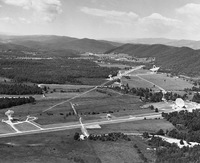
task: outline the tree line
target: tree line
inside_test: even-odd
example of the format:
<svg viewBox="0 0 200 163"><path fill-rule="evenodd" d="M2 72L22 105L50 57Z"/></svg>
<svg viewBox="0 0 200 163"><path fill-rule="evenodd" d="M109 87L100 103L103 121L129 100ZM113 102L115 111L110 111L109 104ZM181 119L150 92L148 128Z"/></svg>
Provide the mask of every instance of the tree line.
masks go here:
<svg viewBox="0 0 200 163"><path fill-rule="evenodd" d="M0 94L15 95L21 95L36 94L42 94L42 89L36 85L31 86L23 84L4 84L0 83Z"/></svg>
<svg viewBox="0 0 200 163"><path fill-rule="evenodd" d="M169 163L167 162L174 163L189 163L200 162L200 146L195 146L190 148L185 146L181 148L180 148L174 143L171 144L163 140L159 137L154 137L154 136L150 139L148 139L148 146L149 144L152 148L156 148L155 155L156 153L156 159L155 163Z"/></svg>
<svg viewBox="0 0 200 163"><path fill-rule="evenodd" d="M61 59L57 58L59 59L43 60L24 60L8 59L4 59L0 60L0 76L2 76L14 80L12 81L21 82L43 83L48 84L63 84L68 83L79 84L83 84L81 78L91 79L95 78L100 79L104 79L108 77L108 75L116 75L118 72L119 68L115 68L101 67L96 63L92 61L88 60L72 60L64 58ZM5 68L9 68L10 69L5 69Z"/></svg>
<svg viewBox="0 0 200 163"><path fill-rule="evenodd" d="M88 140L89 140L98 141L96 140L105 141L113 141L122 140L131 141L131 140L128 136L128 135L123 134L125 133L117 132L111 132L113 133L103 134L97 135L93 134L90 134L88 138ZM74 140L80 140L80 134L76 132L74 136Z"/></svg>
<svg viewBox="0 0 200 163"><path fill-rule="evenodd" d="M118 87L110 88L115 90L118 91L119 91L125 94L129 94L139 96L142 101L147 102L159 102L163 101L163 96L167 101L171 100L174 101L178 98L180 98L184 99L184 100L188 98L187 95L188 94L185 94L182 96L176 93L171 92L167 92L167 93L163 95L162 91L156 92L155 93L152 89L148 88L130 88L128 84L127 84L120 87L116 86Z"/></svg>
<svg viewBox="0 0 200 163"><path fill-rule="evenodd" d="M34 103L35 101L35 97L34 99L31 95L30 97L22 97L14 98L10 98L4 97L6 98L0 98L0 109L9 108L13 106L16 106L28 103Z"/></svg>

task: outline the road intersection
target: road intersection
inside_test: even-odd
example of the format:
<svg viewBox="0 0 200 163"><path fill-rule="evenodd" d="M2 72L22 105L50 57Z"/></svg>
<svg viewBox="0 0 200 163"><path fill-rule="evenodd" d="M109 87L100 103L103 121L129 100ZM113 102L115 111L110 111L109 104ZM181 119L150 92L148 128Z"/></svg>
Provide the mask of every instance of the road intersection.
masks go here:
<svg viewBox="0 0 200 163"><path fill-rule="evenodd" d="M38 124L33 121L37 119L34 117L27 116L27 118L25 121L21 121L13 122L10 119L2 121L4 122L12 128L13 128L14 132L0 134L0 138L5 137L17 136L22 135L32 134L50 132L64 130L80 128L83 124L77 123L79 122L69 123L55 124L43 126ZM131 115L127 116L119 117L114 117L110 119L104 119L90 120L83 123L85 127L92 125L99 125L110 124L127 122L132 121L136 121L145 119L149 119L162 118L161 114L159 113L150 113L148 114ZM49 111L57 106L61 105L65 103L70 102L72 108L74 112L77 116L81 116L77 114L77 113L73 103L71 103L72 100L77 98L90 92L96 89L100 86L104 86L111 81L106 81L106 82L98 86L96 86L83 93L61 102L47 109L43 110L43 112ZM127 71L126 70L124 73L120 73L116 76L112 78L114 79L112 80L119 79L123 76L125 76L134 71L142 68L144 66L139 66ZM20 125L24 125L27 129L20 130Z"/></svg>
<svg viewBox="0 0 200 163"><path fill-rule="evenodd" d="M44 124L44 126L36 125L41 127L34 130L29 130L25 131L15 132L10 133L0 134L0 138L6 137L10 137L24 135L28 135L32 134L43 133L59 131L73 129L81 128L81 124L76 122L73 123L68 123L58 124L58 126L50 127L50 125L49 124L47 128ZM160 113L150 113L148 114L143 114L128 116L119 117L108 120L103 119L93 120L86 121L84 124L85 127L92 125L102 125L120 123L129 122L133 121L137 121L147 119L163 118L162 117ZM26 121L22 122L17 123L19 124L22 124L26 122Z"/></svg>

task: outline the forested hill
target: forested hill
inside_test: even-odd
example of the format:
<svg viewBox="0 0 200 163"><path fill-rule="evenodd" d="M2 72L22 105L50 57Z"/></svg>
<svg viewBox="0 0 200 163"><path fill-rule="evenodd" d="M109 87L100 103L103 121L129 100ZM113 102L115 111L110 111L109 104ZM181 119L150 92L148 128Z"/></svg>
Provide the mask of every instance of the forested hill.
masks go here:
<svg viewBox="0 0 200 163"><path fill-rule="evenodd" d="M198 50L194 50L190 48L186 47L175 47L158 44L153 45L135 44L126 44L108 51L105 52L108 53L126 53L132 56L141 57L156 57L156 59L155 64L162 67L162 68L169 69L174 73L179 74L184 74L190 76L200 76L200 51Z"/></svg>
<svg viewBox="0 0 200 163"><path fill-rule="evenodd" d="M11 43L16 45L20 45L28 48L40 50L67 50L69 49L74 50L78 52L85 52L102 53L106 51L114 48L118 46L115 46L120 44L118 42L118 44L114 42L94 40L95 39L87 39L89 38L80 39L71 37L63 36L45 36L41 35L37 36L1 36L0 34L0 43L4 43L5 46L7 43Z"/></svg>

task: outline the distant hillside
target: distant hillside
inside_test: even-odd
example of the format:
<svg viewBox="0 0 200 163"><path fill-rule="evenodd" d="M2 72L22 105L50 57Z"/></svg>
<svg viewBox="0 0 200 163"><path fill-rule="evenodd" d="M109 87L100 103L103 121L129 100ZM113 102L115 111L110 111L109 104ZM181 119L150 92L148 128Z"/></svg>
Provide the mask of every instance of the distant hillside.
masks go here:
<svg viewBox="0 0 200 163"><path fill-rule="evenodd" d="M79 52L88 52L101 53L108 50L117 47L113 45L115 43L113 42L105 41L101 41L90 39L84 38L86 39L79 39L70 37L62 36L0 36L0 42L5 43L10 43L24 46L30 48L41 50L41 49L50 50L64 50L68 49L75 50Z"/></svg>
<svg viewBox="0 0 200 163"><path fill-rule="evenodd" d="M12 43L0 43L0 52L5 51L10 51L8 50L17 51L21 51L32 50L34 50L27 47L21 45L17 45Z"/></svg>
<svg viewBox="0 0 200 163"><path fill-rule="evenodd" d="M163 68L167 69L171 69L173 73L179 74L183 74L191 76L200 76L200 58L199 60L200 55L200 51L198 50L194 50L190 48L186 47L180 47L182 48L157 44L155 45L134 44L126 44L108 51L105 53L126 53L132 55L130 56L143 57L156 57L156 61L155 64L162 67Z"/></svg>
<svg viewBox="0 0 200 163"><path fill-rule="evenodd" d="M180 47L189 47L193 49L200 49L200 41L188 40L177 40L173 39L159 38L139 38L141 39L126 40L122 41L122 42L138 44L147 44L151 45L156 44L162 44L171 46Z"/></svg>
<svg viewBox="0 0 200 163"><path fill-rule="evenodd" d="M121 46L125 43L116 42L103 40L97 40L105 43L113 44L112 45L116 47Z"/></svg>
<svg viewBox="0 0 200 163"><path fill-rule="evenodd" d="M102 53L106 51L107 50L109 50L116 47L117 46L112 45L112 44L99 41L91 39L83 38L85 39L81 39L73 41L72 41L66 44L66 48L71 49L77 50L78 51L87 52Z"/></svg>
<svg viewBox="0 0 200 163"><path fill-rule="evenodd" d="M170 42L169 42L165 45L169 45L179 47L183 47L183 46L192 48L193 49L200 49L200 41L186 40L178 40Z"/></svg>

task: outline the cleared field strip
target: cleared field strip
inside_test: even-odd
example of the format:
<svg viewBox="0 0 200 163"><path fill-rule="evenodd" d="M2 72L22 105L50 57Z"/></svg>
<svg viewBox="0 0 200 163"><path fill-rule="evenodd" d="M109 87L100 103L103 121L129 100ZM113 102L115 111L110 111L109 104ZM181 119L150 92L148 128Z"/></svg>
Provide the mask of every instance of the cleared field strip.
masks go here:
<svg viewBox="0 0 200 163"><path fill-rule="evenodd" d="M149 74L147 75L140 75L140 77L153 83L158 86L163 88L164 89L168 91L175 90L184 90L186 88L191 88L193 85L182 79L178 78L167 77L166 74Z"/></svg>
<svg viewBox="0 0 200 163"><path fill-rule="evenodd" d="M131 88L135 87L133 88L149 88L153 90L158 91L159 89L155 87L152 86L155 84L150 83L146 81L145 81L137 76L131 76L131 79L123 79L123 84L125 84L126 86L127 82L130 88Z"/></svg>
<svg viewBox="0 0 200 163"><path fill-rule="evenodd" d="M161 90L165 92L166 90L158 85L150 81L143 78L139 76L136 76L139 78L153 85Z"/></svg>
<svg viewBox="0 0 200 163"><path fill-rule="evenodd" d="M129 121L131 122L120 123L116 125L117 124L106 124L101 126L101 130L98 129L90 130L91 135L93 133L98 134L102 133L106 133L112 130L112 131L121 132L126 132L130 133L131 132L138 133L142 133L146 131L149 132L155 132L162 128L164 130L170 130L174 128L174 126L169 122L163 119L152 119L148 120L147 118L147 120Z"/></svg>
<svg viewBox="0 0 200 163"><path fill-rule="evenodd" d="M136 70L130 73L130 77L132 75L145 74L150 74L151 72L149 70L139 69L137 70Z"/></svg>
<svg viewBox="0 0 200 163"><path fill-rule="evenodd" d="M98 63L99 66L104 67L117 67L121 69L124 69L126 67L131 67L127 65L117 64L106 64Z"/></svg>
<svg viewBox="0 0 200 163"><path fill-rule="evenodd" d="M74 89L87 88L88 89L93 87L95 86L85 85L71 85L57 84L41 84L42 87L44 85L52 89L59 89L57 88L64 89Z"/></svg>

